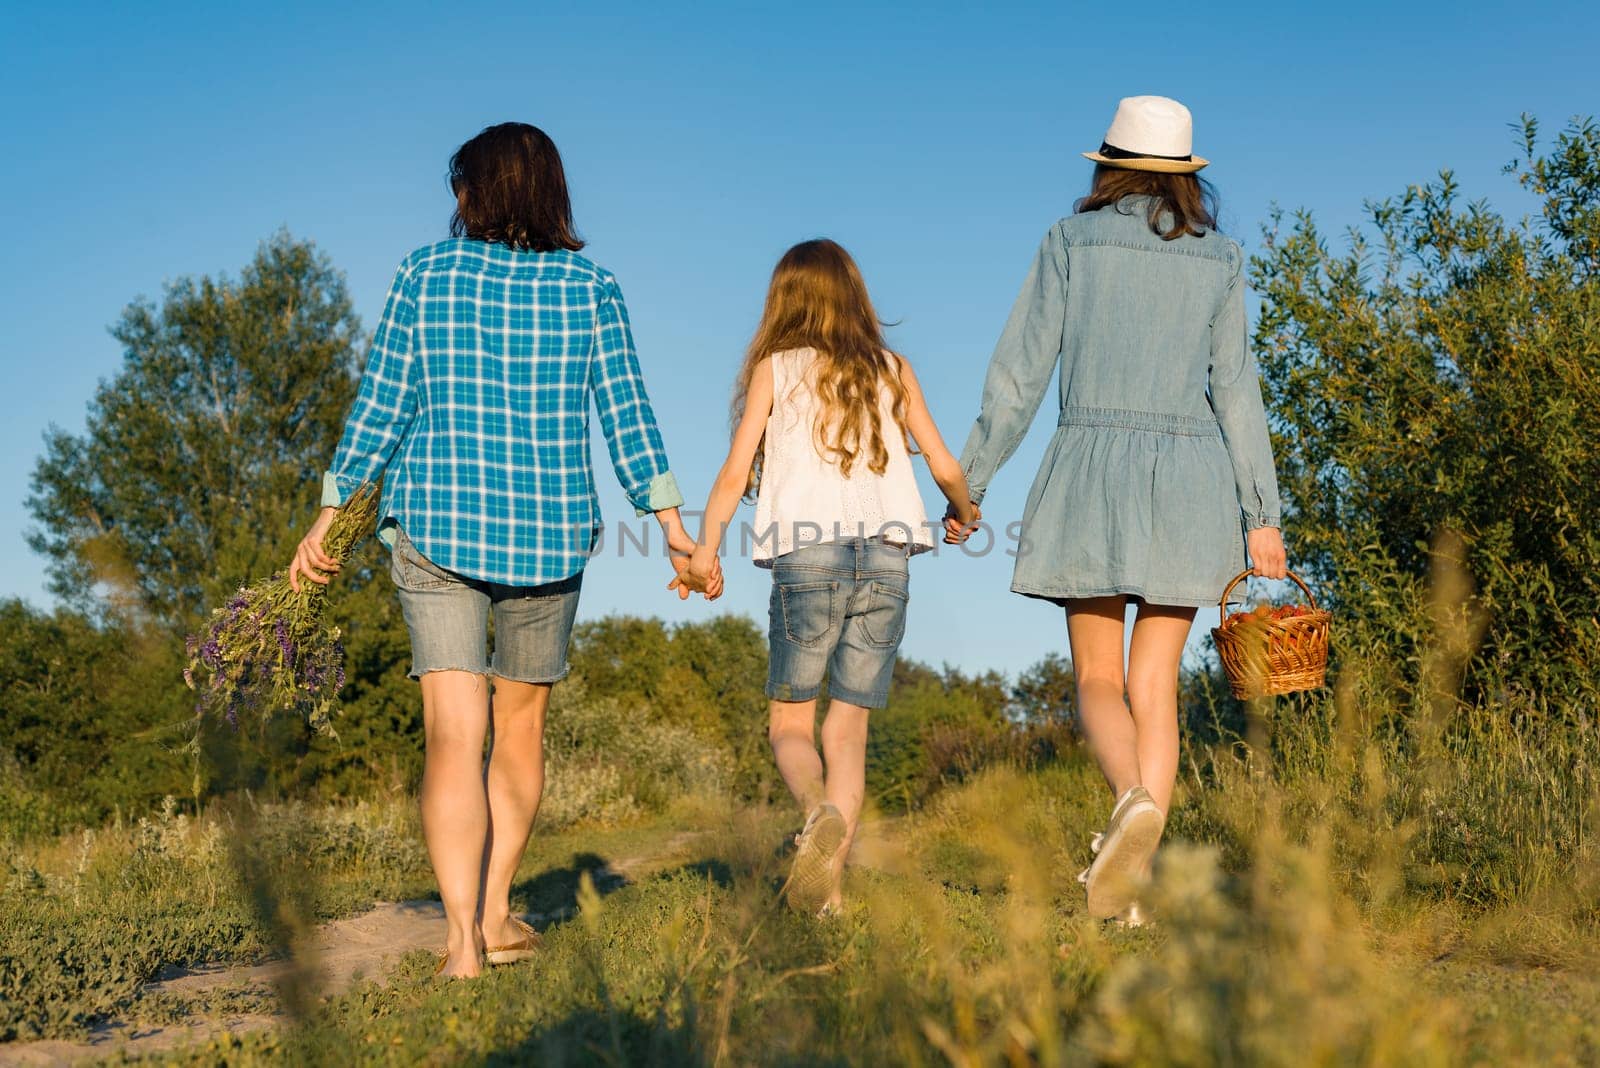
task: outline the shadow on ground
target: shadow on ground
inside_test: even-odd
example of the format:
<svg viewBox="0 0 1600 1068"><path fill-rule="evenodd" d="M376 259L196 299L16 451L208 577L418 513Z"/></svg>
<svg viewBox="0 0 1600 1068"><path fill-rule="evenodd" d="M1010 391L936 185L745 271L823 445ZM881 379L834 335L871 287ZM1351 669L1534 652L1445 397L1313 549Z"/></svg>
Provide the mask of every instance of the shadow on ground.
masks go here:
<svg viewBox="0 0 1600 1068"><path fill-rule="evenodd" d="M592 1010L579 1010L548 1028L529 1035L519 1043L491 1054L483 1063L494 1066L530 1065L553 1066L594 1064L700 1066L712 1063L686 1026L672 1026L660 1017L648 1020L623 1013L609 1014Z"/></svg>
<svg viewBox="0 0 1600 1068"><path fill-rule="evenodd" d="M511 893L513 908L520 908L541 931L574 915L577 910L578 892L583 876L587 873L599 895L605 896L631 884L628 877L614 870L606 858L591 852L574 854L570 864L541 872L537 875L514 884Z"/></svg>

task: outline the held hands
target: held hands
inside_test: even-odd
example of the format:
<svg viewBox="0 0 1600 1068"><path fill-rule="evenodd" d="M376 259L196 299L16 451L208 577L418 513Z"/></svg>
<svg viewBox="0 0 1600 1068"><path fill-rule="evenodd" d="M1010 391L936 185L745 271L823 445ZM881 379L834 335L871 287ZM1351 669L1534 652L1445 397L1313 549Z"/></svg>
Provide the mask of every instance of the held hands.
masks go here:
<svg viewBox="0 0 1600 1068"><path fill-rule="evenodd" d="M340 571L342 565L323 551L323 540L337 512L335 508L327 507L322 509L313 525L298 546L295 555L288 568L287 577L291 588L297 593L301 591L301 578L326 586L334 575Z"/></svg>
<svg viewBox="0 0 1600 1068"><path fill-rule="evenodd" d="M1286 552L1279 527L1260 527L1247 532L1247 547L1253 575L1271 579L1284 579L1287 573Z"/></svg>
<svg viewBox="0 0 1600 1068"><path fill-rule="evenodd" d="M717 599L723 593L724 583L720 562L709 547L699 546L682 531L669 535L668 541L669 556L676 574L666 589L677 591L680 600L687 600L693 591L702 593L708 601Z"/></svg>
<svg viewBox="0 0 1600 1068"><path fill-rule="evenodd" d="M944 518L945 534L943 540L945 544L956 545L963 544L973 533L982 517L981 509L973 503L970 515L966 517L958 515L956 507L952 505L948 506Z"/></svg>
<svg viewBox="0 0 1600 1068"><path fill-rule="evenodd" d="M724 588L724 582L720 562L710 548L705 546L695 546L690 554L681 557L674 550L673 563L677 576L669 583L668 590L677 589L680 599L687 599L691 592L701 592L709 602L721 596Z"/></svg>

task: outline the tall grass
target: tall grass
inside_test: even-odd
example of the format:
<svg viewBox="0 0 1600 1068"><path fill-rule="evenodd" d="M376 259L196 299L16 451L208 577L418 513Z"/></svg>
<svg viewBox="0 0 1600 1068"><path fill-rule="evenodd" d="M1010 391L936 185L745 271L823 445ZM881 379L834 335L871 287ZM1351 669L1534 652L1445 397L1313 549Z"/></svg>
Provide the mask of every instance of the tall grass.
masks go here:
<svg viewBox="0 0 1600 1068"><path fill-rule="evenodd" d="M904 817L875 821L846 884L851 911L830 924L791 915L777 904L795 813L727 804L728 763L689 732L641 728L639 711L576 692L551 739L555 822L588 811L626 820L673 797L718 801L676 810L700 834L683 854L631 866L635 882L597 886L563 853L530 855L527 878L577 909L576 919L548 927L546 952L533 967L498 970L474 984L429 985L427 960L411 959L387 987L367 985L305 1010L294 1032L224 1038L182 1055L196 1063L489 1063L1222 1065L1591 1063L1600 1058L1600 1028L1589 1011L1600 998L1600 869L1591 835L1600 747L1591 710L1464 704L1453 691L1481 623L1452 553L1442 550L1418 627L1429 633L1421 662L1399 671L1368 649L1344 647L1334 692L1238 708L1202 677L1190 681L1192 721L1178 800L1148 902L1157 922L1139 930L1102 926L1086 917L1076 879L1110 799L1084 753L1054 728L1009 739L948 737L933 744L947 786ZM280 857L319 842L313 862L261 860L272 877L252 882L228 841L237 824L223 811L193 821L178 813L11 857L8 878L29 916L7 927L4 1035L68 1033L102 1013L145 1014L136 982L161 964L264 949L273 932L244 890L310 874L299 909L318 917L428 885L409 806L258 811L255 857ZM154 934L136 950L109 932L119 912ZM605 844L580 821L564 840ZM661 849L670 827L650 828Z"/></svg>
<svg viewBox="0 0 1600 1068"><path fill-rule="evenodd" d="M1337 859L1335 831L1296 841L1284 794L1269 798L1245 867L1230 871L1214 844L1174 841L1163 856L1151 900L1160 922L1143 929L1108 928L1086 918L1073 874L1089 855L1082 829L1104 814L1103 788L1086 762L1071 758L1032 775L992 768L897 823L848 877L849 913L831 924L792 916L774 898L787 856L775 847L793 826L790 813L748 812L708 826L694 854L664 860L629 886L602 888L580 881L575 920L548 928L546 953L532 967L497 970L474 984L430 985L427 959L414 959L388 987L364 986L319 1008L295 1034L222 1039L185 1055L186 1063L414 1063L1055 1065L1584 1064L1600 1055L1600 1030L1587 1010L1600 988L1586 968L1508 968L1493 948L1463 944L1495 915L1422 899L1399 887L1382 910L1355 891ZM1567 927L1572 964L1594 949L1594 938Z"/></svg>
<svg viewBox="0 0 1600 1068"><path fill-rule="evenodd" d="M248 803L193 819L169 803L162 812L132 824L82 832L44 848L11 848L3 862L6 907L0 914L0 1040L78 1035L103 1018L140 1012L140 987L167 966L249 959L275 945L281 901L261 902L252 887L299 888L305 899L294 902L314 920L338 915L381 899L425 893L429 883L425 857L409 807L365 803L324 809L288 804L252 813Z"/></svg>

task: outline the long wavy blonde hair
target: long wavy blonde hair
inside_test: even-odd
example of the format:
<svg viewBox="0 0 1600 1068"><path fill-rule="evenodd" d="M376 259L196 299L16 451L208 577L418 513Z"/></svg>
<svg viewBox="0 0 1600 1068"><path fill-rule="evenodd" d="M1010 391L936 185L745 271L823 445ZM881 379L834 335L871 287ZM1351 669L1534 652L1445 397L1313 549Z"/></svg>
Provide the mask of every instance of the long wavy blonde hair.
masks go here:
<svg viewBox="0 0 1600 1068"><path fill-rule="evenodd" d="M819 453L837 465L846 479L861 461L874 473L882 476L889 460L881 417L881 396L887 388L895 430L912 450L904 419L908 396L900 378L897 358L888 348L860 270L845 248L827 238L801 242L785 252L773 271L761 321L748 348L734 388L732 419L736 427L743 416L752 375L761 361L776 353L810 347L817 352L812 386L820 402L813 433ZM764 437L756 452L747 484L747 496L755 493L759 485L765 445Z"/></svg>

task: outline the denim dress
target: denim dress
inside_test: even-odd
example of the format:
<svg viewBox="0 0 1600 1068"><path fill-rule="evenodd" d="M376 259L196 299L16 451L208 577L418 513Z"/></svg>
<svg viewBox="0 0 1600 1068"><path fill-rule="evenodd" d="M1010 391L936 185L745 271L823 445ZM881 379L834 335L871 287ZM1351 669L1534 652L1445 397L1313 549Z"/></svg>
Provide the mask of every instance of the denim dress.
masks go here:
<svg viewBox="0 0 1600 1068"><path fill-rule="evenodd" d="M979 415L960 458L975 502L981 499L992 477L1024 438L1059 361L1059 420L1025 504L1012 590L1051 601L1124 593L1160 605L1197 606L1216 602L1226 582L1245 566L1244 530L1279 524L1279 499L1256 365L1247 345L1242 252L1237 243L1215 232L1166 241L1149 227L1145 198L1129 197L1119 204L1062 219L1045 237L991 360Z"/></svg>

